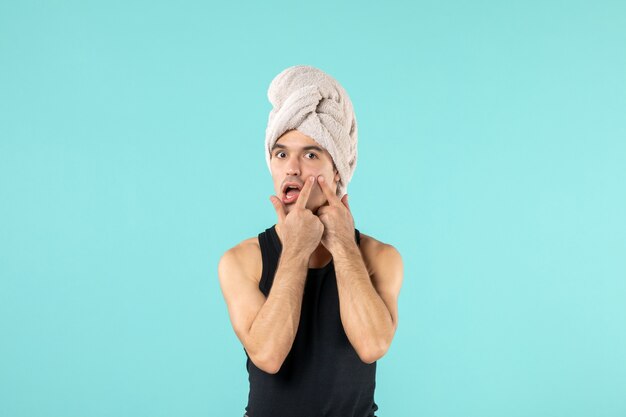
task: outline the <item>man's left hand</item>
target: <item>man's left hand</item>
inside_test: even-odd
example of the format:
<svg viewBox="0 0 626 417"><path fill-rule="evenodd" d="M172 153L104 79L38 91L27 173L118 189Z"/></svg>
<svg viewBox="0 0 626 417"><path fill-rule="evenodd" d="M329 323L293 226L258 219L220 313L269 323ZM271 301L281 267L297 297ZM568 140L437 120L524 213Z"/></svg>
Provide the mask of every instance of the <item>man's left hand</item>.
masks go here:
<svg viewBox="0 0 626 417"><path fill-rule="evenodd" d="M332 190L324 177L321 175L317 177L318 182L328 201L327 204L322 206L317 209L316 214L324 225L324 232L322 236L321 242L331 254L341 245L349 244L355 240L354 220L349 207L347 193L341 200Z"/></svg>

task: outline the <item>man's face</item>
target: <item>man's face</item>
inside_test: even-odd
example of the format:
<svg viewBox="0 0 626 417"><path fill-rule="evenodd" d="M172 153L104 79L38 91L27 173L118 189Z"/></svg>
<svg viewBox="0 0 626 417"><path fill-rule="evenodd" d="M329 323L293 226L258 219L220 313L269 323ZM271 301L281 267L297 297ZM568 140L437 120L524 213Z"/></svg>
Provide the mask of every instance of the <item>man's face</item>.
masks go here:
<svg viewBox="0 0 626 417"><path fill-rule="evenodd" d="M297 183L301 190L309 176L316 176L323 175L335 195L340 176L334 167L331 155L311 138L296 130L292 130L283 134L276 142L271 152L270 166L276 195L283 203L288 213L299 196L290 200L286 196L284 188L287 183L292 182ZM316 179L307 202L306 207L315 213L320 206L327 204L327 199Z"/></svg>

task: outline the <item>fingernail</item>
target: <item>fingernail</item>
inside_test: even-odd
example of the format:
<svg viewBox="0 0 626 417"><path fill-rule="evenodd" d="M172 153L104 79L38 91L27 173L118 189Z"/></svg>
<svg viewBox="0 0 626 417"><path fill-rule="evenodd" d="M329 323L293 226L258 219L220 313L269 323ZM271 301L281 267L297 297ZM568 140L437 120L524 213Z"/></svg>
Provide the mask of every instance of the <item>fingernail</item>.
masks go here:
<svg viewBox="0 0 626 417"><path fill-rule="evenodd" d="M320 175L318 178L319 181L322 182L324 181L324 177Z"/></svg>
<svg viewBox="0 0 626 417"><path fill-rule="evenodd" d="M311 181L312 183L315 179L315 177L311 176L309 178L310 183Z"/></svg>

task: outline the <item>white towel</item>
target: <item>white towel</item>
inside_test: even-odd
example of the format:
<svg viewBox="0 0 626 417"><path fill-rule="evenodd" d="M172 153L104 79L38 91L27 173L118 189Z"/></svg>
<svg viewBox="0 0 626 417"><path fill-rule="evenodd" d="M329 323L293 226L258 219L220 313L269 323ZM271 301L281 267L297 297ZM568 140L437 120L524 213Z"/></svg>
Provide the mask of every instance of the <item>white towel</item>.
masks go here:
<svg viewBox="0 0 626 417"><path fill-rule="evenodd" d="M356 166L357 156L357 124L352 103L345 89L332 77L319 69L309 66L299 65L287 68L277 75L270 84L267 95L273 107L269 115L265 141L266 163L270 169L271 148L279 137L287 131L295 129L312 138L331 155L340 177L336 193L340 199L347 193L347 186L351 179Z"/></svg>

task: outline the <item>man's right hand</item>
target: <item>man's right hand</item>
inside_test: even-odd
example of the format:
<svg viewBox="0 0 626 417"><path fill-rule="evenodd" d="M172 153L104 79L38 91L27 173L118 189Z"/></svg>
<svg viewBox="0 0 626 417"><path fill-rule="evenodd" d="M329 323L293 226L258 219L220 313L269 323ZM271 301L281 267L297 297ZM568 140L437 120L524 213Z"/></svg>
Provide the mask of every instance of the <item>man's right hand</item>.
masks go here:
<svg viewBox="0 0 626 417"><path fill-rule="evenodd" d="M324 227L318 216L305 207L316 179L314 176L310 176L305 183L292 210L287 214L284 203L276 196L272 195L270 199L276 211L278 218L278 226L277 231L284 249L309 256L319 245L324 231Z"/></svg>

